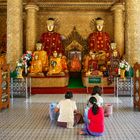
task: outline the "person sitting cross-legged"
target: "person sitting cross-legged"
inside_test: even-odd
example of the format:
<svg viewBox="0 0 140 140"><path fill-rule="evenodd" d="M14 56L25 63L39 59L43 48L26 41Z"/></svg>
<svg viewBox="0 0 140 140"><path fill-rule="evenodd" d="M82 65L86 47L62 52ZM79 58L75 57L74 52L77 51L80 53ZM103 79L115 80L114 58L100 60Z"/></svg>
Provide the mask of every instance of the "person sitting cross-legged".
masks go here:
<svg viewBox="0 0 140 140"><path fill-rule="evenodd" d="M68 91L65 95L65 99L60 101L55 109L55 112L59 112L58 120L57 121L57 125L61 127L68 128L73 128L73 126L83 121L82 115L77 111L77 109L76 102L72 100L73 96L72 92Z"/></svg>

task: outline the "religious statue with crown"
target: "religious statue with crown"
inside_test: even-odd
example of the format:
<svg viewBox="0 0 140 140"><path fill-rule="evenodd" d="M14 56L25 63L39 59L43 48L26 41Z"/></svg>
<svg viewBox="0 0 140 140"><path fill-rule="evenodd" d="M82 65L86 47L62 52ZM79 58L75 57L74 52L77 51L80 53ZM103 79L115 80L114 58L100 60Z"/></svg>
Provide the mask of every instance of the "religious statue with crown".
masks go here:
<svg viewBox="0 0 140 140"><path fill-rule="evenodd" d="M44 47L43 49L48 53L48 57L49 56L53 55L53 52L56 51L58 52L56 53L60 53L64 54L64 49L62 43L62 36L58 33L54 31L55 25L55 19L53 18L48 18L47 23L47 29L48 31L43 33L41 36L40 41L43 45Z"/></svg>
<svg viewBox="0 0 140 140"><path fill-rule="evenodd" d="M88 46L90 54L91 60L87 62L85 61L86 62L86 66L84 66L87 70L87 66L88 68L90 64L89 62L94 60L94 63L96 60L96 66L97 64L96 70L100 71L99 74L103 73L104 74L107 70L107 66L109 62L110 58L110 38L109 34L103 31L104 21L102 18L96 18L95 23L97 31L92 32L89 36L88 39ZM94 59L93 57L94 55Z"/></svg>

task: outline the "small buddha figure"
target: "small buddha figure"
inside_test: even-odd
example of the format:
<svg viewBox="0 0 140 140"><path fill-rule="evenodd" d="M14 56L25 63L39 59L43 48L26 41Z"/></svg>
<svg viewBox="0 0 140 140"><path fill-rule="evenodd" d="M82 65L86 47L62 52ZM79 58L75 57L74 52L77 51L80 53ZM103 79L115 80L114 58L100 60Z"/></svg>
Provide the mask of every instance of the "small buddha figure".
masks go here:
<svg viewBox="0 0 140 140"><path fill-rule="evenodd" d="M100 51L97 53L97 57L95 57L99 60L98 61L99 70L102 71L102 72L107 70L107 67L109 59L107 55L107 54L109 54L104 51Z"/></svg>
<svg viewBox="0 0 140 140"><path fill-rule="evenodd" d="M67 60L66 56L62 55L62 53L59 53L58 57L61 59L62 69L64 72L68 72L67 61Z"/></svg>
<svg viewBox="0 0 140 140"><path fill-rule="evenodd" d="M97 53L96 55L96 52L94 52L91 54L91 58L88 63L88 72L87 70L86 75L102 75L102 73L103 72L99 71L98 65L98 61L96 57Z"/></svg>
<svg viewBox="0 0 140 140"><path fill-rule="evenodd" d="M35 57L36 53L38 55L38 59L41 60L43 69L43 71L47 71L48 67L48 56L46 51L42 50L42 43L36 43L36 52L35 50L33 54Z"/></svg>
<svg viewBox="0 0 140 140"><path fill-rule="evenodd" d="M90 34L88 38L88 42L89 50L95 51L96 52L101 51L105 51L107 53L109 52L110 46L110 37L108 33L102 31L103 29L104 24L104 20L101 18L96 18L95 22L97 30L97 31Z"/></svg>
<svg viewBox="0 0 140 140"><path fill-rule="evenodd" d="M88 69L90 69L92 71L98 70L98 60L96 58L96 54L94 52L91 56L91 58L88 63Z"/></svg>
<svg viewBox="0 0 140 140"><path fill-rule="evenodd" d="M111 54L112 52L111 57L114 58L120 58L119 52L118 52L117 48L117 44L116 43L112 43L110 44L111 48Z"/></svg>
<svg viewBox="0 0 140 140"><path fill-rule="evenodd" d="M77 70L77 72L81 70L81 64L77 53L76 52L73 56L73 57L70 63L70 71L76 72Z"/></svg>
<svg viewBox="0 0 140 140"><path fill-rule="evenodd" d="M54 55L50 57L50 63L49 68L48 75L59 74L64 74L62 67L61 60L60 56L59 58L58 55L57 51L54 51L53 54Z"/></svg>
<svg viewBox="0 0 140 140"><path fill-rule="evenodd" d="M92 49L89 53L84 56L82 64L83 64L83 72L87 72L88 70L88 63L90 59L91 61L91 56L93 52L92 53Z"/></svg>
<svg viewBox="0 0 140 140"><path fill-rule="evenodd" d="M39 56L40 55L36 54L33 56L33 60L31 62L30 72L29 75L32 76L44 76L44 74L42 72L42 67L43 69L42 62L43 61L39 60Z"/></svg>
<svg viewBox="0 0 140 140"><path fill-rule="evenodd" d="M64 51L62 44L62 37L58 32L57 34L54 30L55 26L55 20L53 18L49 18L47 21L47 29L48 31L42 34L40 40L44 47L43 49L48 53L48 57L49 56L53 55L53 53L55 50L59 53L62 53L63 55Z"/></svg>

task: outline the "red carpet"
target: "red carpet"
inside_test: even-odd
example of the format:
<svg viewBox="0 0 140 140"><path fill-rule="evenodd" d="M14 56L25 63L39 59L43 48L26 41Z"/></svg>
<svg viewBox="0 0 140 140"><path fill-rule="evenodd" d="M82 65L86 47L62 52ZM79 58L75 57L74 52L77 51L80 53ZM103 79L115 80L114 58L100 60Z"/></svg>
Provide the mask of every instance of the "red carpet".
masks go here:
<svg viewBox="0 0 140 140"><path fill-rule="evenodd" d="M71 91L75 94L83 94L83 93L91 94L92 90L92 88L88 88L88 93L87 92L87 88L75 88L61 87L57 87L45 88L41 88L37 87L39 88L32 88L31 93L34 94L63 94L67 92L65 91ZM104 87L103 89L103 93L106 94L113 94L114 92L114 87Z"/></svg>

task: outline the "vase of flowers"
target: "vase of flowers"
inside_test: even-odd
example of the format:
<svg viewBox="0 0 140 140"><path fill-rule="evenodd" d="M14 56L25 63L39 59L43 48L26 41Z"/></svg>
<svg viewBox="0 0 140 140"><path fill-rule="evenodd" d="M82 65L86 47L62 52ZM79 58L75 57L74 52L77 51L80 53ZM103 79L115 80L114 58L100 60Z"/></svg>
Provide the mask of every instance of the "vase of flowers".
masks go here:
<svg viewBox="0 0 140 140"><path fill-rule="evenodd" d="M17 62L16 68L17 74L17 78L23 78L22 74L24 70L24 74L27 75L28 73L28 68L30 64L30 62L32 59L32 52L31 51L27 51L26 53L22 55L22 56Z"/></svg>
<svg viewBox="0 0 140 140"><path fill-rule="evenodd" d="M128 71L129 71L130 65L128 64L129 63L124 60L122 60L119 65L119 73L117 73L121 76L119 77L123 79L125 78L125 72Z"/></svg>

